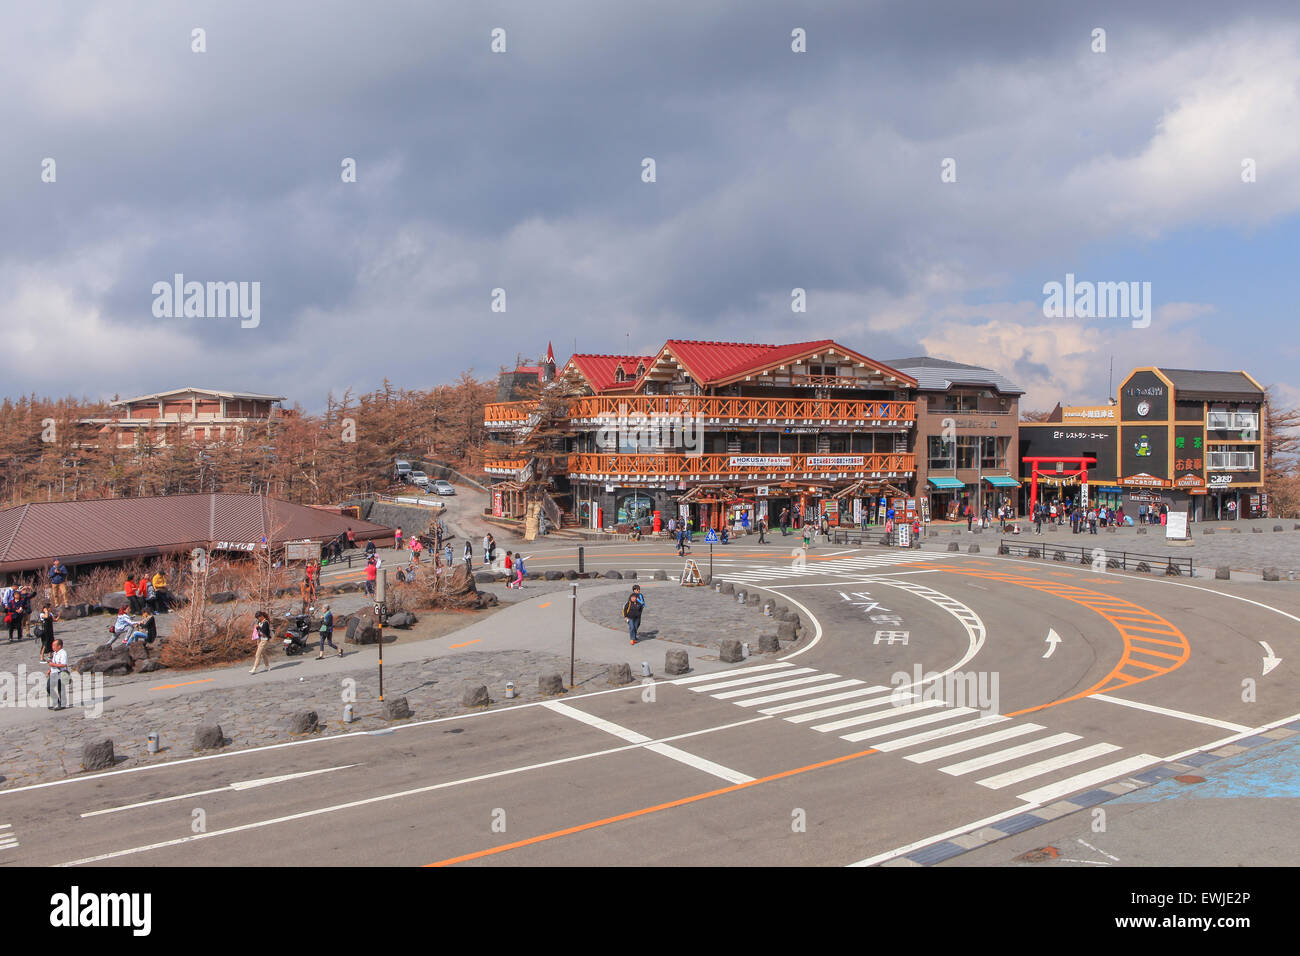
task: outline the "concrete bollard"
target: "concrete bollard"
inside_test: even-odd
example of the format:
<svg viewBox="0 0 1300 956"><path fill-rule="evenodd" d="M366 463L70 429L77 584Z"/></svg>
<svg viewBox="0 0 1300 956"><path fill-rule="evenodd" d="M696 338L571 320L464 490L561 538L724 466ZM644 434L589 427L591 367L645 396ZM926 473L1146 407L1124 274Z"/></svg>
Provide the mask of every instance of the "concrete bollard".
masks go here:
<svg viewBox="0 0 1300 956"><path fill-rule="evenodd" d="M1279 570L1275 567L1267 567L1262 570L1262 577L1264 581L1280 581L1280 575Z"/></svg>
<svg viewBox="0 0 1300 956"><path fill-rule="evenodd" d="M754 592L750 592L746 594L745 605L755 607L759 606L761 600L760 595Z"/></svg>
<svg viewBox="0 0 1300 956"><path fill-rule="evenodd" d="M960 547L959 543L955 542L950 542L947 546L947 551L952 552L956 552L960 551Z"/></svg>
<svg viewBox="0 0 1300 956"><path fill-rule="evenodd" d="M720 594L731 596L735 593L735 586L730 582L723 581L718 588Z"/></svg>
<svg viewBox="0 0 1300 956"><path fill-rule="evenodd" d="M791 620L781 620L777 626L777 635L779 639L790 641L796 640L797 636L796 629L796 623Z"/></svg>
<svg viewBox="0 0 1300 956"><path fill-rule="evenodd" d="M743 654L741 642L735 639L724 639L719 642L719 660L725 663L736 663L743 660Z"/></svg>
<svg viewBox="0 0 1300 956"><path fill-rule="evenodd" d="M147 752L151 754L155 754L159 752L160 748L160 735L156 732L152 732L147 735Z"/></svg>
<svg viewBox="0 0 1300 956"><path fill-rule="evenodd" d="M780 651L779 638L776 633L765 633L759 635L759 643L758 648L760 653L774 653Z"/></svg>
<svg viewBox="0 0 1300 956"><path fill-rule="evenodd" d="M1215 580L1230 580L1230 568L1226 566L1221 566L1215 569Z"/></svg>
<svg viewBox="0 0 1300 956"><path fill-rule="evenodd" d="M671 650L666 652L665 661L665 673L669 675L680 675L689 672L689 657L687 651L683 650Z"/></svg>
<svg viewBox="0 0 1300 956"><path fill-rule="evenodd" d="M974 554L980 553L980 546L976 544L968 545L967 553Z"/></svg>

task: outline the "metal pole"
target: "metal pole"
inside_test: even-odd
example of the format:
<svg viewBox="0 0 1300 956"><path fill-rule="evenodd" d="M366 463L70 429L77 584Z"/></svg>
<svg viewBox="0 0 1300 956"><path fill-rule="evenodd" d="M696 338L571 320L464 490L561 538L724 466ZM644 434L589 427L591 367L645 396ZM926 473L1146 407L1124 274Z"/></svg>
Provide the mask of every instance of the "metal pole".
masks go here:
<svg viewBox="0 0 1300 956"><path fill-rule="evenodd" d="M576 583L571 585L571 600L572 604L571 611L571 661L570 684L571 688L576 686L575 677L576 637L576 607L577 587Z"/></svg>
<svg viewBox="0 0 1300 956"><path fill-rule="evenodd" d="M583 573L585 570L585 546L578 546L578 569L579 573Z"/></svg>
<svg viewBox="0 0 1300 956"><path fill-rule="evenodd" d="M713 543L710 543L709 548L709 552L710 581L712 580L713 572Z"/></svg>
<svg viewBox="0 0 1300 956"><path fill-rule="evenodd" d="M379 701L384 701L383 686L383 629L385 614L386 586L386 570L380 569L377 574L375 600L375 610L378 623L379 638L378 643L379 690Z"/></svg>

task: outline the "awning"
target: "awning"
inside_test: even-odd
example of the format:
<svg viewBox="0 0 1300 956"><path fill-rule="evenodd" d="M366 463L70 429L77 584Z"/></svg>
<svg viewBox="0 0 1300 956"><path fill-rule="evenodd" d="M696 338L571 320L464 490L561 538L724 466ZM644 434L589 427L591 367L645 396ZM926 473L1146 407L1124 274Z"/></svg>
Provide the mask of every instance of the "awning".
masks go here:
<svg viewBox="0 0 1300 956"><path fill-rule="evenodd" d="M931 477L927 479L931 486L943 490L959 490L965 488L965 483L956 478L950 477Z"/></svg>
<svg viewBox="0 0 1300 956"><path fill-rule="evenodd" d="M1020 483L1015 479L1008 476L984 476L985 481L996 487L1019 487Z"/></svg>

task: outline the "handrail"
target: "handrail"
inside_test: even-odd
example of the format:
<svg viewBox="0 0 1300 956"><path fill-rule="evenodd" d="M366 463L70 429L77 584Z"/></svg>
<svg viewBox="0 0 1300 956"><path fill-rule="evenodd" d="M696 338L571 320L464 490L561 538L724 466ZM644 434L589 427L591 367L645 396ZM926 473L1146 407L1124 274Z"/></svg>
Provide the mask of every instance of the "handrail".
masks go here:
<svg viewBox="0 0 1300 956"><path fill-rule="evenodd" d="M671 416L691 419L781 422L835 422L915 424L916 405L915 401L698 396L635 396L613 397L591 396L576 399L569 405L569 417L572 422L589 422L634 415L653 417Z"/></svg>
<svg viewBox="0 0 1300 956"><path fill-rule="evenodd" d="M1002 539L999 543L998 554L1047 560L1048 551L1052 552L1051 561L1067 561L1109 570L1129 570L1152 571L1162 565L1165 576L1194 576L1193 558L1167 555L1154 555L1121 551L1109 548L1062 544L1056 545L1045 542L1025 542Z"/></svg>

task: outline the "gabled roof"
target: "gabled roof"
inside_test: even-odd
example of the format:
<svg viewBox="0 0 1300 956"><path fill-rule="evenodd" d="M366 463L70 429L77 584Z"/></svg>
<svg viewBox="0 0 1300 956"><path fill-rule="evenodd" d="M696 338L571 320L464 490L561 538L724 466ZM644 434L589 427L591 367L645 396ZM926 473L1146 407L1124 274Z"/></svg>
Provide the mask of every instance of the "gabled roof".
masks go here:
<svg viewBox="0 0 1300 956"><path fill-rule="evenodd" d="M924 391L943 391L954 386L975 386L991 388L1002 394L1024 395L1024 390L996 371L989 369L926 356L889 360L889 365L913 376L917 381L918 389Z"/></svg>
<svg viewBox="0 0 1300 956"><path fill-rule="evenodd" d="M194 393L217 398L248 400L256 400L277 402L285 400L285 396L279 396L254 393L235 392L194 387L190 386L110 402L110 406L119 406L147 401L155 401L179 395Z"/></svg>
<svg viewBox="0 0 1300 956"><path fill-rule="evenodd" d="M1219 371L1158 368L1158 370L1176 389L1176 398L1215 401L1263 401L1264 390L1251 376L1241 371Z"/></svg>
<svg viewBox="0 0 1300 956"><path fill-rule="evenodd" d="M56 502L40 502L0 509L0 572L47 568L56 556L69 565L137 559L184 551L216 542L259 543L264 535L274 537L273 543L305 539L324 540L352 528L359 540L385 536L390 531L384 526L260 495L244 494L189 494L183 495Z"/></svg>
<svg viewBox="0 0 1300 956"><path fill-rule="evenodd" d="M598 393L614 389L632 388L636 382L636 372L638 365L643 364L648 368L653 360L653 356L585 354L581 353L572 355L565 367L565 371L572 367L583 377L594 392ZM627 379L624 383L617 380L617 370L621 366Z"/></svg>
<svg viewBox="0 0 1300 956"><path fill-rule="evenodd" d="M910 376L840 345L833 340L828 339L780 345L686 340L668 340L655 358L656 363L665 357L670 357L682 365L696 382L703 387L724 385L761 372L811 356L832 352L899 379L902 385L915 384Z"/></svg>

